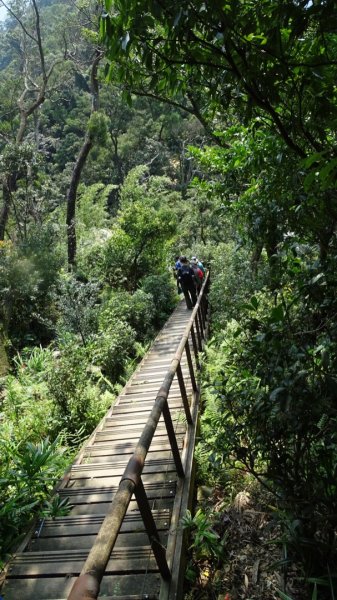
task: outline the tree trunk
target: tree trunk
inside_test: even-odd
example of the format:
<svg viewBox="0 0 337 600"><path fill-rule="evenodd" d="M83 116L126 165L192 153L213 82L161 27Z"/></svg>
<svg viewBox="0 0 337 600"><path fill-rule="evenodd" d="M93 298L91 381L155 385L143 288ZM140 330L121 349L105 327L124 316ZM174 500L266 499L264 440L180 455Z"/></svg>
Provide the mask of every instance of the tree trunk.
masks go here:
<svg viewBox="0 0 337 600"><path fill-rule="evenodd" d="M87 135L82 146L74 167L67 195L67 216L66 220L67 228L68 256L68 264L70 268L75 264L76 256L76 233L75 218L76 206L77 190L85 163L93 144Z"/></svg>
<svg viewBox="0 0 337 600"><path fill-rule="evenodd" d="M85 139L78 156L74 167L67 195L67 218L66 216L67 232L68 260L68 267L70 271L76 263L76 252L77 248L76 239L76 219L75 221L76 207L77 191L83 169L90 151L93 146L93 141L87 132ZM102 57L102 53L97 49L95 53L91 71L91 115L99 109L99 87L97 75L99 63Z"/></svg>
<svg viewBox="0 0 337 600"><path fill-rule="evenodd" d="M10 207L11 193L10 189L8 186L8 182L6 179L3 183L3 206L0 215L0 241L4 241L6 227L8 219Z"/></svg>

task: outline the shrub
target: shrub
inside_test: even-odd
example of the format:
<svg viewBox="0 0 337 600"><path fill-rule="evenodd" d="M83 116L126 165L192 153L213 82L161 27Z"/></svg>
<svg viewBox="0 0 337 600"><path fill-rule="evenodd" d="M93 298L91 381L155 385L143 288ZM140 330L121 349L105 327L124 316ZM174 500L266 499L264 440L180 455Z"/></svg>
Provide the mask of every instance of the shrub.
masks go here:
<svg viewBox="0 0 337 600"><path fill-rule="evenodd" d="M213 254L210 260L210 268L211 284L209 298L212 307L213 323L217 328L225 327L228 320L237 316L238 310L243 303L248 302L249 297L258 289L263 286L265 277L263 269L258 279L253 275L251 267L251 259L249 251L246 247L238 247L233 243L221 244L213 250Z"/></svg>
<svg viewBox="0 0 337 600"><path fill-rule="evenodd" d="M61 337L63 333L68 332L77 334L80 338L83 344L87 343L90 336L97 332L97 323L98 303L99 285L95 282L84 282L78 281L74 276L68 275L63 276L60 282L59 291L57 297L56 295L58 308L60 312L60 318L58 324L58 332Z"/></svg>
<svg viewBox="0 0 337 600"><path fill-rule="evenodd" d="M122 290L116 291L112 291L105 302L99 318L100 326L100 330L113 329L119 320L126 321L135 331L139 340L142 340L151 334L151 327L154 310L154 303L152 295L140 289L133 294L127 292Z"/></svg>
<svg viewBox="0 0 337 600"><path fill-rule="evenodd" d="M4 421L2 427L3 434L9 436L17 442L24 440L36 443L42 438L48 436L54 437L53 433L55 425L52 415L52 401L48 392L47 379L49 371L54 363L51 350L38 348L25 348L23 353L14 358L14 362L16 369L16 375L11 374L4 378L3 389L3 400L1 409Z"/></svg>
<svg viewBox="0 0 337 600"><path fill-rule="evenodd" d="M0 317L4 324L4 328L15 347L22 348L24 345L49 341L53 335L54 323L56 317L51 293L52 287L57 282L60 259L53 244L55 236L49 229L34 233L34 242L27 242L15 249L10 242L2 243L0 247Z"/></svg>
<svg viewBox="0 0 337 600"><path fill-rule="evenodd" d="M288 545L302 560L308 573L317 576L332 568L336 557L334 520L329 517L337 511L335 475L337 470L337 448L335 396L337 377L336 308L334 259L323 266L316 260L311 262L310 257L285 250L281 261L282 290L261 289L237 307L237 320L227 321L233 310L230 300L217 310L223 311L218 321L222 326L208 346L208 380L212 396L203 418L210 463L219 473L233 456L265 486L274 491L290 521L298 522L296 544L286 535ZM243 300L250 286L249 281L246 289L242 283ZM216 292L220 298L221 278Z"/></svg>
<svg viewBox="0 0 337 600"><path fill-rule="evenodd" d="M154 310L152 317L152 321L155 327L161 326L168 317L174 308L177 302L176 285L171 275L168 272L157 275L150 275L142 279L141 284L141 289L147 294L151 294L152 298L153 298Z"/></svg>
<svg viewBox="0 0 337 600"><path fill-rule="evenodd" d="M0 443L0 492L1 496L0 513L0 556L4 558L7 552L9 552L18 541L20 534L24 532L33 517L43 510L43 506L50 494L55 483L64 471L68 463L69 459L60 446L62 440L58 439L51 443L47 438L36 444L29 442L22 442L16 443L11 439L1 438Z"/></svg>
<svg viewBox="0 0 337 600"><path fill-rule="evenodd" d="M90 349L84 346L78 346L73 338L69 336L60 347L60 355L55 362L53 370L48 375L48 389L54 404L53 411L58 424L58 431L65 430L77 439L93 430L102 414L102 408L100 404L100 388L91 380L90 365Z"/></svg>
<svg viewBox="0 0 337 600"><path fill-rule="evenodd" d="M134 356L135 350L134 346L136 337L135 331L123 320L116 320L110 327L105 328L103 322L100 326L99 334L92 340L89 350L93 364L100 367L104 375L112 382L116 382L123 373L128 359Z"/></svg>

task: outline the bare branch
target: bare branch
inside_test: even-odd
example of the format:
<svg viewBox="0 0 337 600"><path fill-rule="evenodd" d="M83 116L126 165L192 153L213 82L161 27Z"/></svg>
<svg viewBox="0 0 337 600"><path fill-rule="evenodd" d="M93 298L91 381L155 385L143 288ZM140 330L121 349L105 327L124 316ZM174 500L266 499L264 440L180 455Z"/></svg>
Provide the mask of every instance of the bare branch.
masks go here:
<svg viewBox="0 0 337 600"><path fill-rule="evenodd" d="M45 86L47 83L47 78L45 64L45 60L43 48L42 44L40 24L40 16L39 11L37 7L36 0L32 0L33 5L36 17L35 24L36 22L36 27L37 39L36 41L38 46L40 58L41 67L43 79Z"/></svg>
<svg viewBox="0 0 337 600"><path fill-rule="evenodd" d="M20 18L16 15L4 1L5 0L0 0L1 5L4 6L11 15L20 25L25 34L35 43L38 43L38 41L27 29Z"/></svg>

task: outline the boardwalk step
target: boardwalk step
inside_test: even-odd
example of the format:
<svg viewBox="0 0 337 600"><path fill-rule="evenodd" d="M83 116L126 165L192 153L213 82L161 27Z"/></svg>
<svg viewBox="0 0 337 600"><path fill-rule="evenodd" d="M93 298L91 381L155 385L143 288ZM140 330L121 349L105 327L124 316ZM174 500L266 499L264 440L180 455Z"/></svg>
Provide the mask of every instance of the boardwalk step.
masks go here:
<svg viewBox="0 0 337 600"><path fill-rule="evenodd" d="M119 471L125 467L127 463L127 457L123 460L115 461L112 463L94 463L73 465L70 472L70 476L72 477L81 473L86 473L93 476L95 472L102 472L106 471L110 473L115 471ZM145 464L143 473L161 470L165 470L165 467L172 466L173 460L171 456L160 458L150 458ZM159 455L162 453L154 453Z"/></svg>
<svg viewBox="0 0 337 600"><path fill-rule="evenodd" d="M67 487L63 488L59 491L60 496L69 498L70 504L87 502L90 503L97 501L106 502L110 502L118 488L118 485L114 486L98 487L71 488ZM147 499L169 497L175 494L176 483L173 479L172 481L164 481L150 482L146 484Z"/></svg>
<svg viewBox="0 0 337 600"><path fill-rule="evenodd" d="M123 431L122 431L112 425L106 426L104 430L96 432L95 438L100 444L103 442L109 443L110 440L125 440L125 434L127 434L128 442L125 443L130 443L134 440L138 441L142 428L140 424L135 425L131 424L124 426ZM163 438L167 439L167 433L165 425L162 423L160 423L157 428L155 436L155 440ZM175 427L176 434L185 434L186 427L182 423L178 423Z"/></svg>
<svg viewBox="0 0 337 600"><path fill-rule="evenodd" d="M28 547L28 551L48 552L58 550L65 552L72 550L77 550L80 548L84 550L89 550L94 542L98 531L98 527L95 533L90 534L88 533L75 535L71 530L67 535L55 537L48 537L33 539ZM127 531L118 535L115 548L119 549L128 547L130 543L130 534L132 534L132 541L133 547L141 547L149 544L149 538L141 521L139 527L143 526L143 530L137 531ZM168 528L157 528L162 545L166 546L168 534Z"/></svg>
<svg viewBox="0 0 337 600"><path fill-rule="evenodd" d="M125 467L129 459L132 455L134 451L135 447L131 444L130 447L126 448L124 452L120 453L115 452L114 455L110 453L104 452L100 454L93 451L92 453L90 452L83 458L83 463L78 466L98 464L104 464L108 466L112 464L115 466L123 465ZM169 444L167 444L167 447L151 451L148 453L149 461L154 462L154 459L159 459L159 457L163 460L172 457L172 453L171 448Z"/></svg>
<svg viewBox="0 0 337 600"><path fill-rule="evenodd" d="M63 550L50 552L46 553L42 552L28 552L17 554L11 565L8 575L8 579L23 577L43 577L52 576L65 577L78 576L88 555L88 550L70 550L65 553ZM112 553L106 569L106 575L112 574L151 572L157 572L157 566L150 546L142 546L138 547L115 548Z"/></svg>
<svg viewBox="0 0 337 600"><path fill-rule="evenodd" d="M34 539L52 538L61 537L68 535L70 531L75 535L92 534L97 532L104 519L105 514L98 514L96 515L85 515L75 516L57 517L54 519L45 519L43 522L43 528L37 528ZM144 529L143 522L139 511L128 512L121 528L121 533L128 532L138 532ZM163 530L167 528L169 524L170 513L170 509L152 510L152 512L158 528Z"/></svg>
<svg viewBox="0 0 337 600"><path fill-rule="evenodd" d="M110 507L111 501L105 502L97 501L86 504L79 502L73 502L73 507L71 510L71 515L89 515L100 514L107 511ZM151 505L152 504L151 508L162 509L171 509L173 505L174 498L160 497L151 501ZM138 505L136 500L131 500L129 507L130 511L138 510Z"/></svg>
<svg viewBox="0 0 337 600"><path fill-rule="evenodd" d="M15 579L15 578L8 579L2 592L4 600L55 600L66 599L72 588L76 578L71 576L51 577L35 577ZM159 592L161 579L158 573L147 573L143 574L111 575L103 577L101 585L99 600L129 600L138 598L144 600L148 598L155 600L159 597Z"/></svg>
<svg viewBox="0 0 337 600"><path fill-rule="evenodd" d="M129 445L122 441L117 441L109 443L101 443L97 441L92 446L87 446L84 452L84 456L104 455L108 453L123 454L128 453L130 448L135 449L136 443ZM171 447L166 435L166 437L161 436L158 440L155 438L151 445L151 451L165 450L169 450ZM184 434L180 434L176 436L179 445L181 446L183 443Z"/></svg>

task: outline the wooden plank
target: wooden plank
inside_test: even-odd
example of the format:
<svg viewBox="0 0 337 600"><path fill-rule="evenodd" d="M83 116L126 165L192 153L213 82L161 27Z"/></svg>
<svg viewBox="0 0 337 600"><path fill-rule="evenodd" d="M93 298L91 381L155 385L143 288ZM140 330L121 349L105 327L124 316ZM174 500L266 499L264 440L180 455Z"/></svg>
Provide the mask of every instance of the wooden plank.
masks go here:
<svg viewBox="0 0 337 600"><path fill-rule="evenodd" d="M132 426L139 425L144 426L147 420L150 411L144 411L139 414L139 416L130 415L127 413L117 414L111 417L107 418L104 429L113 426L117 426L124 428L125 425L131 424ZM179 411L179 407L178 409L173 408L171 414L172 420L176 419L178 413L184 411ZM163 416L160 417L160 422L163 422Z"/></svg>
<svg viewBox="0 0 337 600"><path fill-rule="evenodd" d="M133 395L130 389L130 398L128 402L123 402L116 406L112 414L112 417L108 418L113 419L117 415L125 414L130 415L136 415L141 412L150 412L152 409L154 403L155 395L149 400L140 400L136 391ZM168 400L170 408L178 408L181 406L182 402L180 391L181 390L177 389L178 394L173 397L170 396Z"/></svg>
<svg viewBox="0 0 337 600"><path fill-rule="evenodd" d="M71 511L71 515L88 515L101 514L102 512L106 513L111 503L111 501L104 502L97 500L97 502L92 501L86 504L77 503L73 502L73 507ZM160 497L157 499L153 499L150 503L154 505L153 507L157 509L171 509L173 504L173 497L171 498ZM129 507L130 511L138 510L138 505L135 500L131 500Z"/></svg>
<svg viewBox="0 0 337 600"><path fill-rule="evenodd" d="M81 574L80 573L88 554L88 550L82 549L78 550L69 550L66 554L63 550L57 551L52 551L47 553L41 552L29 552L17 554L14 561L11 566L7 575L8 579L22 577L41 577L62 576L67 577ZM114 549L112 553L106 569L106 574L123 573L156 572L158 569L150 546L142 546L140 547L118 548Z"/></svg>
<svg viewBox="0 0 337 600"><path fill-rule="evenodd" d="M151 383L146 383L133 381L131 384L126 387L126 391L125 395L133 394L136 395L139 393L151 392L154 400L159 391L160 387L157 382ZM175 392L175 391L179 392L179 386L177 383L173 383L171 387L170 392Z"/></svg>
<svg viewBox="0 0 337 600"><path fill-rule="evenodd" d="M91 446L87 446L84 451L84 456L103 455L109 453L124 454L125 450L127 453L130 446L130 443L123 440L121 441L101 443L98 441L94 442ZM154 437L154 438L151 444L151 450L153 451L166 450L170 449L170 444L167 436L162 436L158 437ZM184 432L176 435L179 447L183 445L184 437ZM136 445L136 441L132 445L134 448Z"/></svg>
<svg viewBox="0 0 337 600"><path fill-rule="evenodd" d="M64 488L60 491L60 495L64 498L69 498L70 504L87 504L99 502L111 502L112 499L117 490L118 486L117 486L73 488ZM160 498L174 497L176 486L176 480L160 481L155 482L151 481L146 486L147 495L149 500Z"/></svg>
<svg viewBox="0 0 337 600"><path fill-rule="evenodd" d="M156 395L150 392L138 392L137 396L139 401L144 400L150 400L155 401ZM180 390L176 389L178 390L173 390L173 392L169 394L169 399L174 398L180 398ZM120 397L122 401L123 400L126 400L130 402L131 402L132 398L130 397L131 395L124 394ZM110 418L113 418L113 414L112 417Z"/></svg>
<svg viewBox="0 0 337 600"><path fill-rule="evenodd" d="M80 488L88 488L88 489L105 487L116 486L120 484L120 475L115 476L111 476L95 478L95 477L80 479L67 479L64 486L59 490L59 494L62 494L64 490ZM164 471L155 473L143 474L143 482L147 484L154 479L160 487L160 482L171 481L176 480L177 476L175 469L171 471Z"/></svg>
<svg viewBox="0 0 337 600"><path fill-rule="evenodd" d="M80 464L91 465L104 464L108 466L111 464L122 464L126 466L127 462L134 452L134 446L132 445L123 452L114 454L107 452L102 454L93 452L88 453ZM149 460L155 460L160 457L162 460L166 459L171 458L171 449L169 445L168 447L157 450L151 448L148 454Z"/></svg>
<svg viewBox="0 0 337 600"><path fill-rule="evenodd" d="M19 579L11 578L6 581L4 589L4 600L45 600L66 599L75 581L75 577L71 576L64 577L40 578ZM130 574L126 575L105 575L102 582L101 586L99 599L110 600L122 600L126 598L130 600L134 594L141 591L141 595L139 597L143 600L147 598L156 598L159 591L161 580L159 574L155 573L149 573L134 575Z"/></svg>
<svg viewBox="0 0 337 600"><path fill-rule="evenodd" d="M54 519L48 518L43 521L43 527L40 532L39 527L37 530L39 533L39 537L35 536L33 539L54 538L67 536L71 533L75 536L81 536L86 534L91 535L97 533L104 519L105 514L99 514L95 515L86 515L58 517ZM144 526L139 510L127 512L121 528L120 534L143 531ZM170 509L154 509L152 511L155 522L160 530L168 529L170 516Z"/></svg>
<svg viewBox="0 0 337 600"><path fill-rule="evenodd" d="M98 440L101 445L105 440L108 444L111 440L125 440L125 436L127 435L128 442L124 443L130 443L134 440L138 440L139 439L142 428L140 424L136 426L132 424L124 425L122 430L117 428L115 423L101 431L96 434L95 439L97 442ZM157 428L156 433L154 439L167 438L167 433L166 428L164 423L161 423ZM184 424L180 422L178 422L175 427L176 434L185 433L186 428Z"/></svg>
<svg viewBox="0 0 337 600"><path fill-rule="evenodd" d="M75 535L71 531L68 536L56 537L49 537L33 539L29 546L29 550L32 551L47 552L59 550L66 552L80 548L90 550L95 540L98 530L92 534L87 533L80 535ZM126 548L132 545L132 547L141 547L149 544L149 539L143 524L143 530L138 532L126 533L120 533L115 544L115 548ZM166 546L168 534L167 529L163 531L157 527L159 535L162 545Z"/></svg>
<svg viewBox="0 0 337 600"><path fill-rule="evenodd" d="M130 446L119 449L113 446L105 446L105 449L100 447L98 448L94 445L87 449L81 462L89 464L92 462L97 463L108 463L116 460L118 461L125 456L129 458L133 453L135 448L134 443ZM151 446L151 452L155 452L156 454L160 451L161 454L166 453L171 453L171 447L167 440L165 444ZM184 443L181 435L177 440L179 449L182 450Z"/></svg>
<svg viewBox="0 0 337 600"><path fill-rule="evenodd" d="M117 464L112 463L108 464L93 463L89 464L80 464L72 467L69 478L72 479L86 479L122 476L128 460L124 461L121 461ZM145 462L144 471L145 474L162 472L175 471L175 466L172 458L162 459L163 460L158 459L150 460Z"/></svg>

